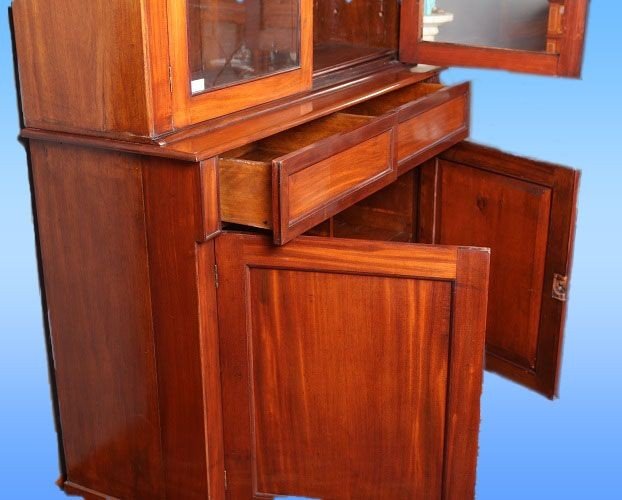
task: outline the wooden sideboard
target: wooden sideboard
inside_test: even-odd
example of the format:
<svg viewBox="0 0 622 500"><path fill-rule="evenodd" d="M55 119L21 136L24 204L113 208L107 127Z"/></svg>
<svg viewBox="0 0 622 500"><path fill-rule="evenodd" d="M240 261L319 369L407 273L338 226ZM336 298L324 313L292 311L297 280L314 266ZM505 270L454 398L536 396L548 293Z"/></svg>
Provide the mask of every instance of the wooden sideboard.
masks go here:
<svg viewBox="0 0 622 500"><path fill-rule="evenodd" d="M469 142L470 84L442 85L439 65L457 64L563 76L579 76L587 0L542 0L523 24L516 21L510 1L490 11L493 25L503 32L503 47L468 45L470 24L456 9L453 42L421 40L423 2L305 0L13 0L12 15L26 147L32 173L36 226L50 339L50 359L64 491L90 499L262 499L289 496L324 499L425 499L468 500L474 497L483 366L552 399L557 393L579 174L572 169L517 157ZM436 9L452 9L453 2L438 0Z"/></svg>

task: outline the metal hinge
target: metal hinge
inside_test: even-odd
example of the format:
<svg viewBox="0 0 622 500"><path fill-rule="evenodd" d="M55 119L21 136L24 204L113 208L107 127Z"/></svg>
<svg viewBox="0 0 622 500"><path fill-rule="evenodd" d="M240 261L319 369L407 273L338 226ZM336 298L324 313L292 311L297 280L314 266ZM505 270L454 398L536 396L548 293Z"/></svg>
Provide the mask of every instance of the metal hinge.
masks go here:
<svg viewBox="0 0 622 500"><path fill-rule="evenodd" d="M560 301L565 302L567 299L568 277L566 275L554 274L553 284L552 291L552 297Z"/></svg>
<svg viewBox="0 0 622 500"><path fill-rule="evenodd" d="M215 287L218 288L219 286L219 280L218 267L215 263L214 268L214 275Z"/></svg>
<svg viewBox="0 0 622 500"><path fill-rule="evenodd" d="M171 94L173 94L173 77L172 68L169 64L168 70L169 84L169 89Z"/></svg>
<svg viewBox="0 0 622 500"><path fill-rule="evenodd" d="M224 470L224 487L226 491L228 489L227 472L228 471Z"/></svg>

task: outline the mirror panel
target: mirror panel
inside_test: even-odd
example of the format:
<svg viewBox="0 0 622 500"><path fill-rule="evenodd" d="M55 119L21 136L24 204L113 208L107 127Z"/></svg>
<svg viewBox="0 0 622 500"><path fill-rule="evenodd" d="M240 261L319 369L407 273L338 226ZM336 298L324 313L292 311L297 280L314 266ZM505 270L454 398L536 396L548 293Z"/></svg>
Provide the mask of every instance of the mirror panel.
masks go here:
<svg viewBox="0 0 622 500"><path fill-rule="evenodd" d="M423 10L423 21L422 40L452 43L463 45L543 52L547 50L547 37L550 0L469 0L425 0Z"/></svg>

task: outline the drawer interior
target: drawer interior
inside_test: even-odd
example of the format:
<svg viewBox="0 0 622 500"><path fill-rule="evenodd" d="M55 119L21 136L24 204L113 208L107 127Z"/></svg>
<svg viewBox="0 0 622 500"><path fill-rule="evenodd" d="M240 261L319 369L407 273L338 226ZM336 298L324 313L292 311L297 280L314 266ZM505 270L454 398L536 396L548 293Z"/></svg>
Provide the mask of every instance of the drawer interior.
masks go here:
<svg viewBox="0 0 622 500"><path fill-rule="evenodd" d="M272 161L287 154L298 150L327 138L352 131L371 122L374 117L357 114L343 113L335 113L225 153L219 158L220 194L221 216L223 221L268 229L272 228Z"/></svg>
<svg viewBox="0 0 622 500"><path fill-rule="evenodd" d="M340 113L330 115L276 134L229 152L222 154L221 158L269 163L274 159L338 134L351 131L370 122L374 118L360 114Z"/></svg>
<svg viewBox="0 0 622 500"><path fill-rule="evenodd" d="M347 109L348 113L356 114L366 116L378 116L399 108L402 106L426 97L446 87L442 84L430 83L420 83L418 84L409 86L380 96L351 107Z"/></svg>

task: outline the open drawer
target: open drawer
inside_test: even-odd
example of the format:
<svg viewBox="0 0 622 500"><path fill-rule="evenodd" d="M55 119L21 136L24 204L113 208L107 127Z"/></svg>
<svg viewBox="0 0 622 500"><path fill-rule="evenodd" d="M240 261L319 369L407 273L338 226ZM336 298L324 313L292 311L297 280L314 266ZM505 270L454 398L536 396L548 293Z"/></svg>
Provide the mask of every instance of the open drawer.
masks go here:
<svg viewBox="0 0 622 500"><path fill-rule="evenodd" d="M398 174L411 168L465 138L468 133L468 110L469 84L447 87L437 84L420 83L384 95L223 154L219 160L221 217L223 221L273 230L275 243L283 244L395 180Z"/></svg>
<svg viewBox="0 0 622 500"><path fill-rule="evenodd" d="M401 89L349 108L349 113L371 116L379 116L386 113L393 113L397 115L396 149L395 153L398 166L398 175L421 163L467 137L469 125L469 111L470 87L469 82L447 88L441 84L423 83Z"/></svg>

